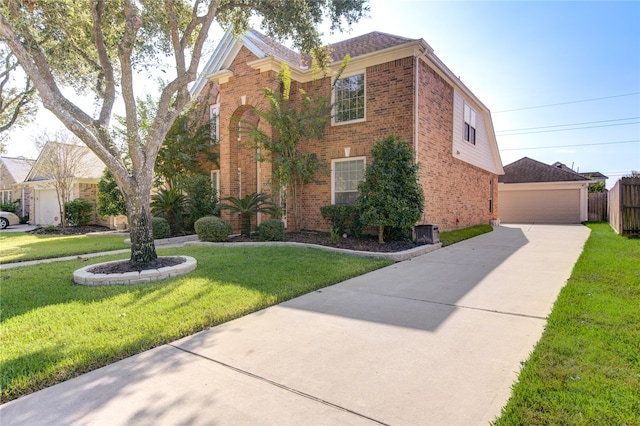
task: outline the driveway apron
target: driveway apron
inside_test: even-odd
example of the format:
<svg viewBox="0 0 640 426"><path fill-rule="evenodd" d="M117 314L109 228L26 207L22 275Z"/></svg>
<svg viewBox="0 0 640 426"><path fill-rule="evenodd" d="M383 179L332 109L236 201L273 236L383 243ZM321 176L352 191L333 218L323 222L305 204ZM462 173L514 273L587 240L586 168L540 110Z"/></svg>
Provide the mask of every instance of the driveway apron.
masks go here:
<svg viewBox="0 0 640 426"><path fill-rule="evenodd" d="M373 272L306 295L165 345L0 406L0 421L3 425L32 424L112 424L336 424L453 425L486 424L497 416L507 400L521 364L526 359L540 337L554 301L567 280L590 232L585 226L547 225L511 225L496 227L493 232Z"/></svg>

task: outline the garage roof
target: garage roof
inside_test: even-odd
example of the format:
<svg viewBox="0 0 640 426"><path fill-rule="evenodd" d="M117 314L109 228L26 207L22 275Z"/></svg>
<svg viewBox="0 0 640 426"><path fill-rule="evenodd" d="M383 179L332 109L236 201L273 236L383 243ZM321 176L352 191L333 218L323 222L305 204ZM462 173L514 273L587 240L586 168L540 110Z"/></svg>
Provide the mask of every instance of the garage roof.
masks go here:
<svg viewBox="0 0 640 426"><path fill-rule="evenodd" d="M561 167L556 167L525 157L508 165L504 166L504 170L505 174L498 177L500 183L522 183L545 182L589 181L591 180L571 170L567 170Z"/></svg>

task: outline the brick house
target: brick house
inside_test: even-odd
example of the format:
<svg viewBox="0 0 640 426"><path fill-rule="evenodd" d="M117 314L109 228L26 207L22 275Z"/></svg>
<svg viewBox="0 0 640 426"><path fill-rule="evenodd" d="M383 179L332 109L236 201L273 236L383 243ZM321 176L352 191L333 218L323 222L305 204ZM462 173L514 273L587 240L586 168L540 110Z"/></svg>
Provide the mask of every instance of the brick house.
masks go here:
<svg viewBox="0 0 640 426"><path fill-rule="evenodd" d="M97 214L97 184L102 175L105 165L88 147L65 144L57 142L47 142L44 146L30 171L21 186L29 189L30 197L29 208L30 224L43 226L60 224L61 216L58 198L51 172L47 170L47 159L64 157L63 152L67 149L80 150L79 154L67 154L67 159L74 158L73 162L79 162L79 164L74 164L71 179L72 179L70 200L81 198L90 201L93 206L92 218L91 223L115 228L127 219L123 216L113 217L104 217Z"/></svg>
<svg viewBox="0 0 640 426"><path fill-rule="evenodd" d="M443 230L485 223L498 217L497 178L503 171L489 110L434 54L429 45L422 39L411 39L375 32L333 44L331 71L337 71L345 55L349 54L351 59L332 95L336 106L323 140L309 148L330 166L330 176L321 176L321 183L304 185L299 203L301 229L327 230L330 226L320 215L320 206L353 202L357 195L357 184L362 179L366 165L372 161L370 151L376 141L392 134L411 144L420 167L419 178L425 193L425 210L420 223L435 223ZM253 111L266 106L261 87L277 88L276 74L284 61L291 68L292 94L301 88L311 93L318 84L328 95L333 76L315 82L304 57L254 30L237 39L226 33L191 90L200 105L207 107L220 156L219 166L202 164L211 171L212 182L221 196L244 196L253 192L269 192L270 162L259 163L243 141L245 136L237 123L249 123L270 131Z"/></svg>
<svg viewBox="0 0 640 426"><path fill-rule="evenodd" d="M29 215L30 203L30 193L29 188L19 185L24 181L36 160L19 157L15 158L11 157L0 157L0 202L5 203L11 203L19 200L17 214L22 217Z"/></svg>

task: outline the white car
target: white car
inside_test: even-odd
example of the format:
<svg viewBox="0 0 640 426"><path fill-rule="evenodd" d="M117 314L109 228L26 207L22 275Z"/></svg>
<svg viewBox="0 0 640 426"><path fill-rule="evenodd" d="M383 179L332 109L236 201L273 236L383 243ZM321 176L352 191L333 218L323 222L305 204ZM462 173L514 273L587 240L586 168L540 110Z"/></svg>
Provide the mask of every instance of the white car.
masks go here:
<svg viewBox="0 0 640 426"><path fill-rule="evenodd" d="M11 212L4 211L0 211L0 229L4 229L8 227L9 226L17 225L21 222L18 216Z"/></svg>

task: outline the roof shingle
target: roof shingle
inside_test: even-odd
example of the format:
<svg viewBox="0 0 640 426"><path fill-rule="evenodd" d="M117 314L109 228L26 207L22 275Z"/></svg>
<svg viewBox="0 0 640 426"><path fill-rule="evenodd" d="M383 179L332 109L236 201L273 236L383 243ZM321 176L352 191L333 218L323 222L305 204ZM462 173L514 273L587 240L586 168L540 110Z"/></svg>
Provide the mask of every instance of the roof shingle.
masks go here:
<svg viewBox="0 0 640 426"><path fill-rule="evenodd" d="M504 175L499 176L499 182L504 183L523 183L546 182L583 181L588 181L589 179L577 173L559 166L552 166L523 156L523 158L508 165L504 166Z"/></svg>

